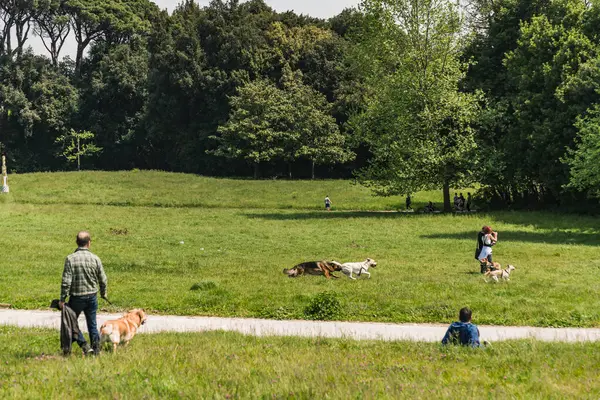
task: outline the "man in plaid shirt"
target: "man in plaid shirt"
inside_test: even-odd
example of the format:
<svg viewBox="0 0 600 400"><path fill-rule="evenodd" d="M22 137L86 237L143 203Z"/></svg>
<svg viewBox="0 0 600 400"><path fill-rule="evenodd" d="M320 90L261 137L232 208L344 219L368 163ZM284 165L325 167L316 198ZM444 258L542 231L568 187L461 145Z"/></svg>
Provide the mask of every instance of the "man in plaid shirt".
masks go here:
<svg viewBox="0 0 600 400"><path fill-rule="evenodd" d="M105 299L107 292L107 278L100 259L90 251L91 238L89 232L82 231L78 233L76 241L78 246L77 250L66 258L62 278L61 293L59 307L63 306L67 297L69 297L68 305L75 313L78 318L82 311L85 316L92 346L90 347L81 332L76 341L85 353L99 353L99 335L97 327L96 315L98 306L97 294L99 286L101 297Z"/></svg>

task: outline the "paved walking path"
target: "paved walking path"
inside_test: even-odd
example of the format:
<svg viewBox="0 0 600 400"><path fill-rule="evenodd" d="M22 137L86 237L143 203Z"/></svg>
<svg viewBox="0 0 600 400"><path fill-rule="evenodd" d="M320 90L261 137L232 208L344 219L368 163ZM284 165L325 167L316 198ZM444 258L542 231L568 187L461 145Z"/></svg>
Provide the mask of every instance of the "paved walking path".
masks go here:
<svg viewBox="0 0 600 400"><path fill-rule="evenodd" d="M150 315L145 325L141 328L140 333L176 332L197 332L217 330L234 331L249 335L262 336L293 336L338 338L342 337L360 340L399 340L433 342L441 341L448 325L430 324L401 324L346 322L284 321L253 319L204 317L189 317ZM482 339L494 342L511 339L533 338L544 341L578 342L589 341L600 341L600 329L563 328L510 327L498 326L479 326ZM60 329L60 312L53 311L0 310L0 325L10 325L24 327L40 327ZM122 314L98 314L98 325L107 320L120 317ZM80 327L85 328L83 315L80 319Z"/></svg>

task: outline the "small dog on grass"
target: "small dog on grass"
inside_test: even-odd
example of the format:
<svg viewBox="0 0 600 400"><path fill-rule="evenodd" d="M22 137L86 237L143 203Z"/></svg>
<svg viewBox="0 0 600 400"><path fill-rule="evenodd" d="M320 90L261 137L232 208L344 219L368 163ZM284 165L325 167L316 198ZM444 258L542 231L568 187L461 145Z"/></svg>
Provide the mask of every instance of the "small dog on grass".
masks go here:
<svg viewBox="0 0 600 400"><path fill-rule="evenodd" d="M514 266L509 264L505 269L490 270L488 271L484 274L484 278L485 282L488 282L487 277L491 277L494 282L499 282L499 279L504 279L502 280L509 281L509 277L511 273L511 272L515 270Z"/></svg>
<svg viewBox="0 0 600 400"><path fill-rule="evenodd" d="M141 325L145 324L147 316L143 309L134 309L127 313L122 317L116 320L105 321L100 328L100 346L102 347L104 343L111 342L113 345L113 352L115 352L118 344L122 343L127 345L134 336Z"/></svg>
<svg viewBox="0 0 600 400"><path fill-rule="evenodd" d="M313 261L309 262L305 262L297 265L290 269L284 269L282 272L292 278L298 277L306 274L311 275L324 275L327 279L334 278L339 278L332 273L334 272L342 270L342 265L335 261Z"/></svg>
<svg viewBox="0 0 600 400"><path fill-rule="evenodd" d="M486 259L484 259L480 261L481 273L484 274L487 272L502 269L501 264L496 262L490 262Z"/></svg>
<svg viewBox="0 0 600 400"><path fill-rule="evenodd" d="M372 259L368 258L362 262L355 262L345 263L341 265L341 271L352 280L357 280L353 276L354 273L360 277L363 274L367 275L369 279L372 275L368 272L369 268L373 267L373 268L377 266L377 262Z"/></svg>

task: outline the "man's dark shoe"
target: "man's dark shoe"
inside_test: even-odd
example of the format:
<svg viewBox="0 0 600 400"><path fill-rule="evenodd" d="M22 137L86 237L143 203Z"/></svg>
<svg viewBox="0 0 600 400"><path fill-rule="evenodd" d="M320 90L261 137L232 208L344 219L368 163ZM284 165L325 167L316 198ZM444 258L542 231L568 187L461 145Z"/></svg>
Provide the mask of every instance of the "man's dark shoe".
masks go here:
<svg viewBox="0 0 600 400"><path fill-rule="evenodd" d="M94 351L88 343L84 343L81 347L83 352L83 355L87 357L87 356L94 355Z"/></svg>

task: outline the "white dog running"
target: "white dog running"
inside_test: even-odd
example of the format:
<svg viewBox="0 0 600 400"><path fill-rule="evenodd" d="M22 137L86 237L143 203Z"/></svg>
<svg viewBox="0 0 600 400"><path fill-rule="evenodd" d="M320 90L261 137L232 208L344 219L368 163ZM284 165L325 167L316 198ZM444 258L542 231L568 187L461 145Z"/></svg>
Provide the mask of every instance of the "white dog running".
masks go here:
<svg viewBox="0 0 600 400"><path fill-rule="evenodd" d="M376 267L378 263L374 260L369 258L362 262L355 262L345 263L341 265L342 269L341 269L343 273L351 279L356 280L353 276L353 274L360 276L365 273L370 279L371 275L368 271L370 267Z"/></svg>

